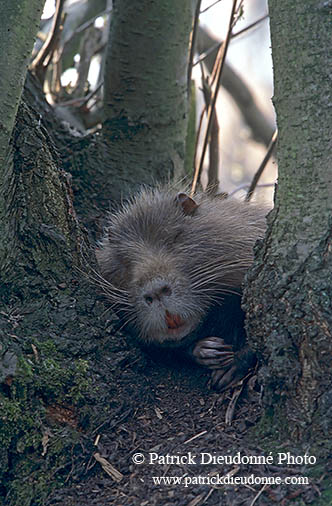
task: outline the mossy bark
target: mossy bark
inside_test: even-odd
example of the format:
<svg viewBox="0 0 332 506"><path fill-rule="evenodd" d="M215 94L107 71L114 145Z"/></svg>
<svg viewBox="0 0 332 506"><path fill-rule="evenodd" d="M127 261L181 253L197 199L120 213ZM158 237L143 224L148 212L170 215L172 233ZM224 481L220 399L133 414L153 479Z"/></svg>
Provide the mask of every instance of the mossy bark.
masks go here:
<svg viewBox="0 0 332 506"><path fill-rule="evenodd" d="M42 0L25 0L18 2L1 2L0 9L0 118L0 172L1 176L5 168L6 158L8 154L9 140L12 132L26 74L27 67L34 41L34 38L37 32L44 1Z"/></svg>
<svg viewBox="0 0 332 506"><path fill-rule="evenodd" d="M332 261L332 202L331 143L332 117L329 105L331 101L331 83L329 77L332 72L329 7L313 0L306 1L269 0L274 70L274 103L276 108L279 133L278 149L279 179L274 211L269 214L266 241L257 248L255 263L248 276L249 286L244 300L248 318L247 325L251 344L257 351L262 363L260 377L264 385L264 398L269 420L281 439L291 436L293 440L317 437L316 443L331 436L332 430L331 418L332 404L331 371L332 287L331 283Z"/></svg>
<svg viewBox="0 0 332 506"><path fill-rule="evenodd" d="M109 368L113 328L97 289L82 271L88 272L93 262L93 248L89 247L87 236L78 223L72 203L72 194L69 176L61 168L61 160L51 138L56 137L59 145L66 140L65 134L61 139L61 129L48 131L43 120L45 104L38 111L23 101L19 108L11 142L12 160L3 183L4 208L8 211L2 223L6 233L1 242L0 331L0 501L12 506L21 505L43 504L54 488L61 488L71 474L72 457L83 474L86 457L82 452L82 444L90 456L93 452L91 430L109 418L109 407L115 396L113 387L105 386L105 381L112 381L112 372ZM23 94L26 99L32 92L32 87ZM46 122L52 122L50 110ZM37 94L32 104L39 103Z"/></svg>
<svg viewBox="0 0 332 506"><path fill-rule="evenodd" d="M52 274L60 282L65 281L68 268L81 264L80 253L82 246L82 239L70 197L70 185L66 174L57 167L57 159L52 152L52 145L46 130L38 127L38 118L25 103L22 103L18 112L16 125L13 135L14 152L13 163L8 165L6 176L3 182L4 196L6 203L6 220L7 226L2 240L1 274L7 282L22 276L23 271L33 270L43 277L43 283Z"/></svg>

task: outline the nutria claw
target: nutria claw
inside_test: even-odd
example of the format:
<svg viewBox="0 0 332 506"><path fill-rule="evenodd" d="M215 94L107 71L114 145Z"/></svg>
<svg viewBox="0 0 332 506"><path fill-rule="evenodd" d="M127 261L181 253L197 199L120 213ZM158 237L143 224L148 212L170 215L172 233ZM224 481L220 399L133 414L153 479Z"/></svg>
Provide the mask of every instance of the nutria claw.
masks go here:
<svg viewBox="0 0 332 506"><path fill-rule="evenodd" d="M211 377L211 386L216 390L220 392L232 387L236 385L243 377L243 375L239 373L236 365L233 365L232 367L226 370L224 369L218 369L213 371Z"/></svg>
<svg viewBox="0 0 332 506"><path fill-rule="evenodd" d="M232 365L234 361L234 356L233 347L225 343L223 339L218 337L209 337L199 341L195 346L193 350L193 355L197 363L210 369L217 370L223 369Z"/></svg>

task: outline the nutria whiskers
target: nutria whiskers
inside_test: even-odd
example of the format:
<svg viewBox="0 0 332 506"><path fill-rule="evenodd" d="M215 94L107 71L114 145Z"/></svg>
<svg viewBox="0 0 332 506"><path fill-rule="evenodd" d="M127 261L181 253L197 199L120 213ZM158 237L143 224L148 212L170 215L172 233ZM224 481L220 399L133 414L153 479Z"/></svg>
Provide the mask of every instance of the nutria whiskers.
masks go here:
<svg viewBox="0 0 332 506"><path fill-rule="evenodd" d="M196 362L214 370L213 381L216 388L223 389L236 381L255 361L254 355L245 344L244 315L241 306L242 285L245 274L253 259L253 247L256 241L264 235L266 209L251 203L199 194L193 199L184 192L179 193L169 188L164 189L143 190L118 212L110 215L105 236L96 251L98 262L106 284L104 288L107 295L128 327L142 342L154 346L172 348L189 352Z"/></svg>

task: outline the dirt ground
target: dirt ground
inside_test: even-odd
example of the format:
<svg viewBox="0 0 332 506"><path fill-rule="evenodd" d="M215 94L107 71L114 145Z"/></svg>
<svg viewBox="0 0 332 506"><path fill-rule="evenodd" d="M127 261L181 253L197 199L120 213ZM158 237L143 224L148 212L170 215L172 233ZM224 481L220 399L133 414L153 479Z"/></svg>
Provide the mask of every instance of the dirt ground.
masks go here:
<svg viewBox="0 0 332 506"><path fill-rule="evenodd" d="M257 425L262 409L260 405L260 389L253 379L242 393L235 406L232 424L226 424L225 417L230 413L231 393L219 394L211 390L208 385L208 374L205 370L181 363L165 363L150 357L130 344L122 335L112 337L108 344L113 351L110 356L100 357L100 370L95 370L99 383L104 381L104 388L112 392L113 400L109 407L109 419L94 430L93 439L88 435L86 447L82 442L80 464L73 458L72 467L68 475L68 486L53 493L47 504L64 506L149 505L184 505L188 506L207 505L266 506L274 504L285 506L289 504L302 505L315 503L320 493L316 484L312 482L308 485L265 485L261 483L244 484L223 484L215 480L228 474L232 477L285 477L306 476L306 470L302 467L261 464L245 464L245 457L268 455L268 451L255 443L253 430ZM224 463L226 457L241 457L242 462ZM108 363L108 369L104 367L105 358ZM212 461L217 456L222 460Z"/></svg>

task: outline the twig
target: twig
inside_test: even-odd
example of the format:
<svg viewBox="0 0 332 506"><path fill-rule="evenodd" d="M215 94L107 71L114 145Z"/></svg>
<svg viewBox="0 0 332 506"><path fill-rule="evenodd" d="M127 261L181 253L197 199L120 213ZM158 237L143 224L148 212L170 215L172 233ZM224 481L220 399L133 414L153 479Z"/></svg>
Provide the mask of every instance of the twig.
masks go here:
<svg viewBox="0 0 332 506"><path fill-rule="evenodd" d="M244 0L240 0L239 4L236 9L235 13L233 17L232 28L232 30L237 23L238 21L242 16L243 14L243 6ZM231 36L232 38L232 33Z"/></svg>
<svg viewBox="0 0 332 506"><path fill-rule="evenodd" d="M49 80L49 90L53 97L54 102L56 102L61 92L62 86L61 87L62 64L62 48L58 46L54 50L52 54L52 74Z"/></svg>
<svg viewBox="0 0 332 506"><path fill-rule="evenodd" d="M266 116L257 103L253 95L245 81L240 77L226 61L223 69L222 86L231 96L240 110L244 120L251 130L253 139L258 142L263 143L268 147L270 141L275 129L274 123ZM198 39L198 48L202 51L206 48L215 45L216 39L203 28L199 26ZM209 55L206 61L206 65L210 72L214 65L216 50Z"/></svg>
<svg viewBox="0 0 332 506"><path fill-rule="evenodd" d="M200 10L200 14L204 13L214 6L222 0L216 0L216 1L201 11Z"/></svg>
<svg viewBox="0 0 332 506"><path fill-rule="evenodd" d="M206 191L212 195L216 193L218 189L219 183L218 175L219 161L219 126L216 109L215 108L213 115L209 147L209 158L208 177L208 181ZM205 102L205 109L207 110L211 101L211 87L208 80L208 77L205 77L204 72L203 66L201 66L202 76L203 93Z"/></svg>
<svg viewBox="0 0 332 506"><path fill-rule="evenodd" d="M207 127L203 144L202 152L199 164L195 171L194 178L191 190L191 194L194 194L197 184L198 179L202 169L206 152L208 142L213 122L213 114L215 107L221 80L222 71L224 64L225 60L230 39L234 15L235 13L237 0L233 0L232 10L231 12L228 29L227 33L226 38L223 44L220 48L217 56L217 60L219 64L215 88L208 111L207 123Z"/></svg>
<svg viewBox="0 0 332 506"><path fill-rule="evenodd" d="M233 191L228 194L228 198L232 197L238 192L242 190L247 190L250 186L250 184L248 183L244 183L246 184L243 184L234 189ZM266 183L258 184L256 187L256 188L273 187L275 186L275 182L271 183Z"/></svg>
<svg viewBox="0 0 332 506"><path fill-rule="evenodd" d="M103 457L97 452L93 454L93 457L99 462L103 469L112 479L118 483L123 479L123 474L116 469L108 460Z"/></svg>
<svg viewBox="0 0 332 506"><path fill-rule="evenodd" d="M278 130L276 129L272 137L265 156L252 180L251 184L249 188L246 196L245 201L250 201L255 189L258 182L264 170L267 163L271 157L273 151L277 141L278 134Z"/></svg>
<svg viewBox="0 0 332 506"><path fill-rule="evenodd" d="M206 107L205 105L200 115L200 118L196 136L195 147L194 156L194 160L195 166L196 168L196 162L198 149L199 143L200 133L202 128L204 115L206 111Z"/></svg>
<svg viewBox="0 0 332 506"><path fill-rule="evenodd" d="M110 14L110 13L112 10L112 8L108 8L94 16L89 20L85 22L78 27L74 30L73 35L77 34L81 32L93 24L97 18Z"/></svg>
<svg viewBox="0 0 332 506"><path fill-rule="evenodd" d="M203 62L211 53L220 48L223 42L216 42L215 44L201 54L195 62L193 63L193 67Z"/></svg>
<svg viewBox="0 0 332 506"><path fill-rule="evenodd" d="M191 37L191 42L188 67L187 82L188 98L190 95L191 83L193 63L194 56L196 48L196 44L197 34L199 19L200 12L201 0L197 0L197 3L194 16L194 20L192 32Z"/></svg>
<svg viewBox="0 0 332 506"><path fill-rule="evenodd" d="M234 417L235 408L238 400L243 390L244 386L244 382L242 382L238 388L234 390L230 403L228 405L225 416L225 421L226 425L231 425L232 421Z"/></svg>
<svg viewBox="0 0 332 506"><path fill-rule="evenodd" d="M269 17L269 15L267 14L245 27L239 31L231 35L232 40L243 34L247 32L256 26ZM193 64L193 68L195 66L206 59L211 53L217 49L219 49L222 44L222 42L218 42L212 46L206 51L202 54L199 57Z"/></svg>
<svg viewBox="0 0 332 506"><path fill-rule="evenodd" d="M103 81L99 83L95 89L91 91L85 96L75 98L63 101L58 103L57 105L62 106L75 106L80 107L85 106L94 95L98 93L103 84Z"/></svg>
<svg viewBox="0 0 332 506"><path fill-rule="evenodd" d="M233 34L232 35L232 40L245 33L253 28L259 24L263 21L267 19L269 16L270 15L266 14L252 23L246 27Z"/></svg>
<svg viewBox="0 0 332 506"><path fill-rule="evenodd" d="M250 506L254 506L255 503L259 497L263 492L268 485L268 483L265 483L261 489L255 497L251 503Z"/></svg>
<svg viewBox="0 0 332 506"><path fill-rule="evenodd" d="M31 64L31 68L34 72L41 83L43 84L45 77L47 66L49 62L58 42L59 35L61 31L62 13L65 1L66 0L57 0L56 4L56 8L53 19L52 25L45 42L37 55Z"/></svg>
<svg viewBox="0 0 332 506"><path fill-rule="evenodd" d="M203 430L203 431L193 436L189 439L183 442L185 443L182 444L187 444L207 433L207 430Z"/></svg>

